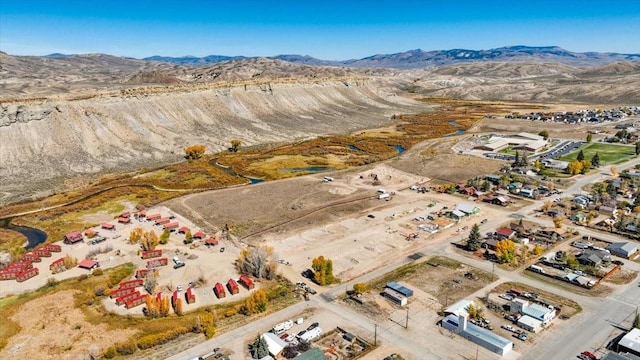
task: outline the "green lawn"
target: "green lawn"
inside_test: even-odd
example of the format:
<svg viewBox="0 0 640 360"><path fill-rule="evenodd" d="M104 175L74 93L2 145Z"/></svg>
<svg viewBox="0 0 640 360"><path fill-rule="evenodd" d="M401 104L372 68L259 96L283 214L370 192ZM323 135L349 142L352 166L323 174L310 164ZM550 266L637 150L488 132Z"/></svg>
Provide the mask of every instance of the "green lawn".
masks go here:
<svg viewBox="0 0 640 360"><path fill-rule="evenodd" d="M589 143L584 145L577 150L560 158L560 160L567 161L572 161L576 159L580 150L584 152L585 159L590 160L597 152L600 160L600 165L618 164L627 160L635 155L635 146L601 143Z"/></svg>

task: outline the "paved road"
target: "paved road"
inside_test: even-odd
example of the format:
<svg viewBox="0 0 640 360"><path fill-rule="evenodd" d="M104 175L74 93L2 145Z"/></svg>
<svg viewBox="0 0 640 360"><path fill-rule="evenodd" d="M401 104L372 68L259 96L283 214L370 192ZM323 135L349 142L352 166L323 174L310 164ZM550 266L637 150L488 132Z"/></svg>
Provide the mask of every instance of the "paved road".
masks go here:
<svg viewBox="0 0 640 360"><path fill-rule="evenodd" d="M420 247L413 247L387 264L345 283L316 295L311 301L299 303L205 342L168 359L174 360L189 359L209 352L216 347L222 347L240 338L249 339L254 336L259 329L265 329L287 318L293 318L309 307L318 307L344 319L344 321L362 329L362 336L373 338L374 321L330 300L343 292L357 282L365 282L380 276L409 262L408 253L421 252L426 255L443 255L471 265L489 272L493 271L504 281L518 281L577 301L583 308L583 312L566 322L556 320L556 326L562 331L543 332L544 346L536 346L536 352L522 355L525 360L570 359L575 358L580 352L587 349L595 353L601 351L612 334L622 332L617 327L628 326L638 305L640 297L640 288L633 284L616 293L604 298L581 296L525 276L516 271L512 272L493 267L491 263L462 256L451 250L450 242L462 239L463 235L453 233L448 239L445 235L440 241ZM408 331L400 327L391 327L378 334L380 339L403 349L408 353L419 359L440 359L439 355L432 352L426 342L415 342L402 333ZM578 177L575 184L564 190L565 194L579 193L586 184L592 183L610 175L610 167L606 166L597 173ZM516 214L510 214L514 218L527 215L547 201L562 197L557 195L536 202L519 210ZM481 233L494 229L504 222L504 218L492 220L481 226ZM612 235L601 233L582 228L583 233L611 240L619 239ZM617 167L620 171L640 164L640 157ZM534 218L533 221L550 226L550 221ZM291 273L293 282L299 280L297 274ZM637 263L628 265L640 269ZM489 291L488 287L480 291ZM491 289L496 284L490 284Z"/></svg>

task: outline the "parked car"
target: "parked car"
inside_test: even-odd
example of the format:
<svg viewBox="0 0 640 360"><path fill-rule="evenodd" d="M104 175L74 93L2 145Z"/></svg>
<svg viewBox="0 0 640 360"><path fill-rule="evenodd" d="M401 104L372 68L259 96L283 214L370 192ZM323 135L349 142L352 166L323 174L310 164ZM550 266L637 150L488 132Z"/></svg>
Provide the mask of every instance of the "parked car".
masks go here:
<svg viewBox="0 0 640 360"><path fill-rule="evenodd" d="M307 329L307 331L309 331L319 326L319 323L317 322L313 322Z"/></svg>
<svg viewBox="0 0 640 360"><path fill-rule="evenodd" d="M584 360L597 360L597 357L593 354L588 351L583 351L578 357Z"/></svg>
<svg viewBox="0 0 640 360"><path fill-rule="evenodd" d="M285 341L287 341L287 339L289 336L289 334L287 333L285 333L279 336L280 338L281 339Z"/></svg>
<svg viewBox="0 0 640 360"><path fill-rule="evenodd" d="M500 328L502 328L509 331L513 332L516 330L512 327L514 326L504 324L500 326L502 327Z"/></svg>
<svg viewBox="0 0 640 360"><path fill-rule="evenodd" d="M483 224L487 223L488 220L486 218L482 220L481 219L481 224Z"/></svg>
<svg viewBox="0 0 640 360"><path fill-rule="evenodd" d="M501 298L505 300L509 301L513 300L514 297L512 295L506 294L501 294L500 293L499 298Z"/></svg>
<svg viewBox="0 0 640 360"><path fill-rule="evenodd" d="M183 291L183 287L182 285L178 285L176 289L177 289L178 292L182 292Z"/></svg>
<svg viewBox="0 0 640 360"><path fill-rule="evenodd" d="M376 217L372 214L367 215L368 218L372 218L372 219Z"/></svg>
<svg viewBox="0 0 640 360"><path fill-rule="evenodd" d="M306 288L305 286L305 291L310 294L313 295L317 294L317 291L307 286Z"/></svg>
<svg viewBox="0 0 640 360"><path fill-rule="evenodd" d="M528 338L527 334L525 332L521 332L513 335L513 336L522 341L526 341Z"/></svg>
<svg viewBox="0 0 640 360"><path fill-rule="evenodd" d="M184 262L181 262L174 264L173 268L176 269L180 268L185 266L185 263Z"/></svg>

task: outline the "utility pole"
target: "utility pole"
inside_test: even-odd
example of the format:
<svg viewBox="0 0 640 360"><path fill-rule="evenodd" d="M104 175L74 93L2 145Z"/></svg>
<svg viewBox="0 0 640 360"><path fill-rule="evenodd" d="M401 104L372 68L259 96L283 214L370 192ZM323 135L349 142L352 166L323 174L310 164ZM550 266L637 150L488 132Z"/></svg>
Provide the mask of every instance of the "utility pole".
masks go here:
<svg viewBox="0 0 640 360"><path fill-rule="evenodd" d="M496 262L492 262L492 269L491 282L495 281L494 280L495 263Z"/></svg>
<svg viewBox="0 0 640 360"><path fill-rule="evenodd" d="M377 346L377 323L375 323L374 326L374 346Z"/></svg>
<svg viewBox="0 0 640 360"><path fill-rule="evenodd" d="M409 310L407 307L406 312L405 330L406 329L408 329L409 314Z"/></svg>

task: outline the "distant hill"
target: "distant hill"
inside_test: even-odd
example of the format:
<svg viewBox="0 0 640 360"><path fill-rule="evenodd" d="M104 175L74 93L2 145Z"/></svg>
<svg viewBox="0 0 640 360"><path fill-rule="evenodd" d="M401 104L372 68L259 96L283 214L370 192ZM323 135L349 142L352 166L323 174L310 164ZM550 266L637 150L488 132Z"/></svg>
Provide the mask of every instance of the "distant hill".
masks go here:
<svg viewBox="0 0 640 360"><path fill-rule="evenodd" d="M447 50L425 51L418 49L392 54L379 54L359 59L334 61L318 59L310 56L293 54L273 56L272 58L294 63L309 65L358 67L363 68L395 68L402 69L436 67L459 63L488 62L552 62L575 66L592 66L603 65L623 61L633 61L640 62L640 54L628 54L588 52L582 53L569 51L556 46L532 47L519 45L486 50L455 49ZM216 55L211 55L201 58L189 56L183 57L169 57L155 56L142 59L142 60L163 62L186 65L198 65L211 64L231 60L246 58L238 55L233 57Z"/></svg>

